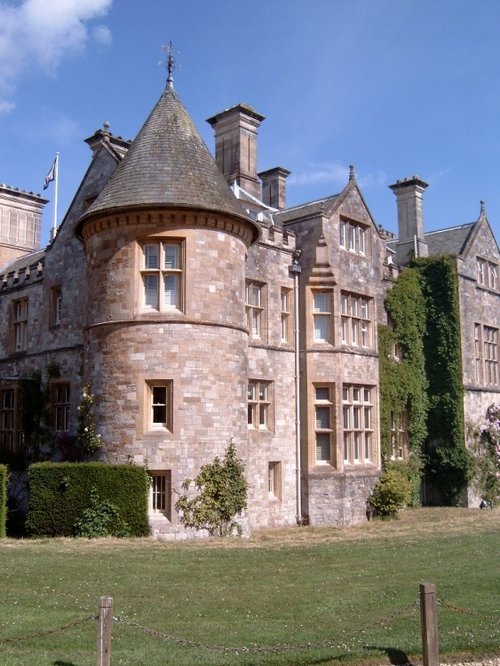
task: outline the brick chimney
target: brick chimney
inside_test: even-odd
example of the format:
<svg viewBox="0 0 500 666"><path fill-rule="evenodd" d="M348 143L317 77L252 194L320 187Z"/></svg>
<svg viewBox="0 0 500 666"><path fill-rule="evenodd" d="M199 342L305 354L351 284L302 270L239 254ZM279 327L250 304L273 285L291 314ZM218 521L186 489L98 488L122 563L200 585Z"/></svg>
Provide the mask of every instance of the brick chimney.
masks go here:
<svg viewBox="0 0 500 666"><path fill-rule="evenodd" d="M263 203L273 208L282 209L286 208L286 178L292 173L283 167L274 167L274 168L261 172L258 175L262 182L262 199Z"/></svg>
<svg viewBox="0 0 500 666"><path fill-rule="evenodd" d="M264 117L246 104L239 104L215 115L206 120L215 131L215 157L217 165L230 185L235 182L251 195L259 199L261 198L261 190L260 181L257 175L257 137L258 129Z"/></svg>
<svg viewBox="0 0 500 666"><path fill-rule="evenodd" d="M398 228L398 241L396 249L396 262L401 265L407 264L414 257L428 257L428 247L424 237L423 216L423 193L429 185L417 176L412 177L399 180L394 184L389 186L396 196L397 202Z"/></svg>

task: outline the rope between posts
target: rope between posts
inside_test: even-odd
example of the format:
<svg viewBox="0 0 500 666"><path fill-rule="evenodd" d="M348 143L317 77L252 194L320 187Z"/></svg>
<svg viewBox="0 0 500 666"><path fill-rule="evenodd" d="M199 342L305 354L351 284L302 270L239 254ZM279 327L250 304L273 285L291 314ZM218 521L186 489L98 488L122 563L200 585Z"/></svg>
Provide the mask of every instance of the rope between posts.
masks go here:
<svg viewBox="0 0 500 666"><path fill-rule="evenodd" d="M99 617L94 614L93 615L70 622L51 629L43 630L29 634L26 634L22 636L9 638L0 638L0 645L8 643L15 643L21 641L45 637L56 633L61 632L89 621L95 621Z"/></svg>
<svg viewBox="0 0 500 666"><path fill-rule="evenodd" d="M143 626L136 622L130 620L125 616L113 616L114 620L159 638L165 639L190 648L201 648L221 652L237 654L245 653L250 654L267 654L280 653L292 651L301 651L307 649L315 648L336 647L344 649L348 647L346 643L347 637L331 639L326 639L319 641L311 641L301 644L290 644L286 643L263 647L255 646L247 646L229 647L225 646L208 644L174 636L158 630ZM418 606L418 602L414 602L408 606L390 614L382 619L366 625L361 631L365 631L376 626L387 626L392 620L415 610Z"/></svg>
<svg viewBox="0 0 500 666"><path fill-rule="evenodd" d="M456 606L441 599L436 600L437 605L454 612L460 614L476 617L481 619L492 625L498 626L498 623L500 623L500 615L495 618L493 618L484 614L471 609Z"/></svg>

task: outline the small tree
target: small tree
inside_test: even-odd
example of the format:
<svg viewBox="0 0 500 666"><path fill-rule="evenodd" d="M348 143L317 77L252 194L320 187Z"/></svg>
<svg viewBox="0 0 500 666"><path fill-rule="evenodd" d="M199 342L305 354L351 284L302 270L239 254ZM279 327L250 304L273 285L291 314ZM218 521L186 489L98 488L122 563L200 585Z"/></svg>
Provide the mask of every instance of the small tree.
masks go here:
<svg viewBox="0 0 500 666"><path fill-rule="evenodd" d="M244 474L244 466L241 460L236 457L235 444L231 441L226 450L222 461L217 457L210 463L203 466L194 480L194 484L198 492L197 496L189 497L187 493L193 481L187 478L181 486L185 492L178 499L175 506L177 511L181 513L181 522L187 527L191 527L198 530L206 529L210 536L228 536L234 533L241 534L241 527L235 519L236 514L246 508L247 490L247 484Z"/></svg>

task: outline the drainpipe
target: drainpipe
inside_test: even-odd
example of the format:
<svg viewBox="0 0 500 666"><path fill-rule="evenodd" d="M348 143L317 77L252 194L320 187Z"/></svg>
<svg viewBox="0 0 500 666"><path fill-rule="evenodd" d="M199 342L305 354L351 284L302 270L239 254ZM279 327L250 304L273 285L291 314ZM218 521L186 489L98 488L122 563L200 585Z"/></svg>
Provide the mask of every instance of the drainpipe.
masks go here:
<svg viewBox="0 0 500 666"><path fill-rule="evenodd" d="M295 440L296 466L296 519L299 526L302 522L301 487L301 449L300 432L301 428L300 415L300 348L299 299L299 276L301 272L301 267L298 263L302 250L294 250L292 263L289 267L289 271L294 280L294 332L295 354L295 423L296 427Z"/></svg>

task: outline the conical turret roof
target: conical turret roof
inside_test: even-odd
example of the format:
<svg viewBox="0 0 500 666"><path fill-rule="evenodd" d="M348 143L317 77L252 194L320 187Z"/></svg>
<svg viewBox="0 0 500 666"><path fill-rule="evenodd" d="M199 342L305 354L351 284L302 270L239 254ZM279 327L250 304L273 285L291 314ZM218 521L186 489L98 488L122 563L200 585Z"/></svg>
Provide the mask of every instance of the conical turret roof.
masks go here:
<svg viewBox="0 0 500 666"><path fill-rule="evenodd" d="M122 161L100 194L83 216L82 221L99 213L156 206L181 207L231 214L250 221L238 200L234 196L179 98L169 83Z"/></svg>

